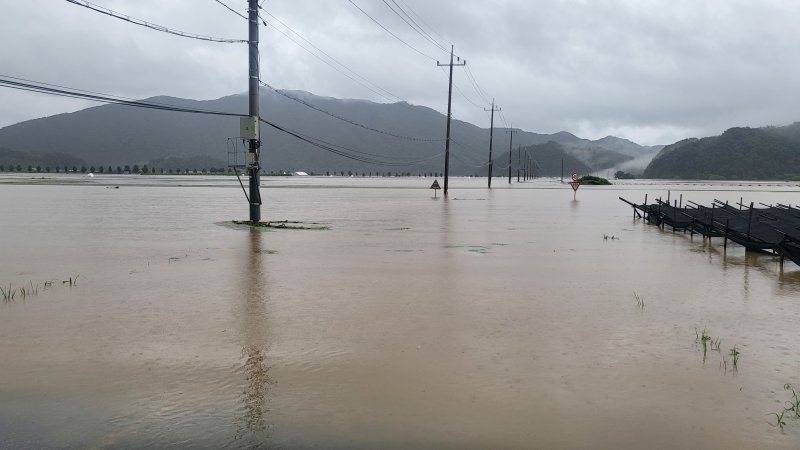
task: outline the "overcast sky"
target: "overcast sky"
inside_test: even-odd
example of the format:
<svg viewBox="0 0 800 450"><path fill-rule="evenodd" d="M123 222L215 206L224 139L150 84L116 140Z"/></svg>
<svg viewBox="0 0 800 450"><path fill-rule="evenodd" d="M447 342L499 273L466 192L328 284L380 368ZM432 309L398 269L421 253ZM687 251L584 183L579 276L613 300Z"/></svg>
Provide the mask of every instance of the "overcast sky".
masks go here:
<svg viewBox="0 0 800 450"><path fill-rule="evenodd" d="M435 40L447 47L453 44L488 99L494 98L503 111L495 122L545 134L564 130L592 140L613 134L646 145L671 143L684 138L714 135L734 126L787 125L800 119L800 1L677 0L587 0L581 1L529 0L265 0L262 13L269 26L261 28L261 78L276 88L305 90L319 95L389 102L399 99L447 112L447 76L435 63L450 57L400 19L386 4L406 12ZM214 43L165 34L105 16L63 0L36 1L0 0L0 74L134 98L164 95L208 100L247 91L247 53L245 44ZM247 22L213 0L92 0L95 4L173 29L216 37L247 39ZM29 119L78 110L95 104L0 87L0 127ZM464 67L454 68L453 116L488 128L488 105L474 88ZM348 68L322 62L285 35L326 59L303 38ZM234 9L246 15L246 0L222 0ZM366 16L354 4L412 47L405 45ZM269 14L279 19L302 37L288 30ZM375 85L354 82L360 76Z"/></svg>

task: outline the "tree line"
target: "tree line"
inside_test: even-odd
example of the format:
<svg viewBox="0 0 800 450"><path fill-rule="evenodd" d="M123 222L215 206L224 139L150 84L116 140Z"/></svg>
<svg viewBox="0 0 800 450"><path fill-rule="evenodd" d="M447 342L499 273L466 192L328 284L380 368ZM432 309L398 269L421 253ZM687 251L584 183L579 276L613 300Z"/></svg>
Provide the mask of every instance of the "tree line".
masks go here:
<svg viewBox="0 0 800 450"><path fill-rule="evenodd" d="M48 166L34 165L4 164L0 163L0 172L54 173L78 173L85 174L89 173L106 174L179 175L195 175L200 174L223 175L231 175L235 172L230 168L180 168L176 169L150 167L146 164L142 166L137 165L111 166L90 166L80 165L64 166L56 165L52 168ZM396 172L388 171L384 172L348 171L342 170L338 171L325 171L324 176L361 177L409 177L416 176L439 177L443 175L438 172L419 172L415 174L408 172ZM268 171L264 169L261 173L266 176L291 176L294 172L282 170L276 171ZM322 172L316 173L312 171L309 176L322 176Z"/></svg>

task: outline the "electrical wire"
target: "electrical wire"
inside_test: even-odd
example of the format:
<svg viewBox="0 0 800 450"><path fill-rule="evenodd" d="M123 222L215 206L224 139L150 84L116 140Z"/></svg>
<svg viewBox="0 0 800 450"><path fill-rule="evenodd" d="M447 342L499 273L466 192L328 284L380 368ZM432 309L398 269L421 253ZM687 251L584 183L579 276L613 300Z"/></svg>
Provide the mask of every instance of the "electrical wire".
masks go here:
<svg viewBox="0 0 800 450"><path fill-rule="evenodd" d="M346 65L334 58L329 54L315 45L281 20L269 12L264 10L266 14L279 23L292 33L297 36L320 53L336 64L368 84L388 95L388 96L366 86L359 81L354 79L329 63L318 55L312 52L293 39L288 35L279 30L273 26L275 30L282 34L296 44L335 70L341 73L357 83L368 89L372 92L387 100L393 100L389 97L402 101L406 101L405 100L389 91L372 82L351 69ZM266 20L262 19L266 25Z"/></svg>
<svg viewBox="0 0 800 450"><path fill-rule="evenodd" d="M490 103L488 97L478 83L473 74L468 66L465 66L467 77L470 81L473 87L478 94L486 103Z"/></svg>
<svg viewBox="0 0 800 450"><path fill-rule="evenodd" d="M360 162L377 165L398 167L403 166L413 166L430 159L440 156L441 153L424 159L413 161L388 161L379 159L380 155L376 155L351 149L326 142L283 127L259 117L260 121L276 129L294 137L313 146L346 158Z"/></svg>
<svg viewBox="0 0 800 450"><path fill-rule="evenodd" d="M393 0L392 1L395 5L403 14L401 14L390 5L386 0L382 0L385 5L414 31L442 51L449 54L449 50L431 38L427 33L420 29L409 15ZM410 22L405 18L407 17L412 21Z"/></svg>
<svg viewBox="0 0 800 450"><path fill-rule="evenodd" d="M452 85L461 96L475 107L482 109L484 108L484 106L478 105L464 94L456 83L453 80ZM449 76L447 71L442 67L440 66L441 71L444 76L449 80Z"/></svg>
<svg viewBox="0 0 800 450"><path fill-rule="evenodd" d="M84 0L64 0L66 1L109 16L158 31L189 38L207 41L225 43L249 43L246 40L221 38L202 35L175 30L159 25L125 15L89 2Z"/></svg>
<svg viewBox="0 0 800 450"><path fill-rule="evenodd" d="M402 0L400 0L401 3L426 26L443 41L446 41L436 30L427 23L424 20L413 8Z"/></svg>
<svg viewBox="0 0 800 450"><path fill-rule="evenodd" d="M96 93L68 88L61 86L43 83L33 82L33 81L4 75L0 75L0 82L0 86L9 88L65 97L82 99L104 103L118 104L128 106L179 112L226 116L245 117L246 115L242 114L196 108L183 107L162 103L127 99L122 97Z"/></svg>
<svg viewBox="0 0 800 450"><path fill-rule="evenodd" d="M435 58L421 51L408 43L391 31L378 21L375 19L355 3L351 0L348 0L351 4L384 30L399 41L408 47L421 55L434 61L436 61Z"/></svg>
<svg viewBox="0 0 800 450"><path fill-rule="evenodd" d="M307 107L322 113L339 120L364 129L396 138L420 142L443 142L445 139L430 139L401 135L371 127L340 116L323 109L303 100L290 95L283 91L277 89L265 82L261 81L259 83L270 89L276 93L284 97L299 103Z"/></svg>
<svg viewBox="0 0 800 450"><path fill-rule="evenodd" d="M246 20L248 20L248 18L242 14L232 8L220 0L213 0L215 1L230 11Z"/></svg>

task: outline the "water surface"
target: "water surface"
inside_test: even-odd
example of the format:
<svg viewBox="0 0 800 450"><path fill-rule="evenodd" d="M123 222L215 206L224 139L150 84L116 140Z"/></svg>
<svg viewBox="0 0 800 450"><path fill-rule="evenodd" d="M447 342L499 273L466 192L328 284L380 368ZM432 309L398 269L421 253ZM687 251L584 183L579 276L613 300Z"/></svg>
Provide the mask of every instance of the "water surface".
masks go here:
<svg viewBox="0 0 800 450"><path fill-rule="evenodd" d="M39 294L0 303L0 447L128 448L147 447L410 448L799 448L800 419L788 419L784 432L769 424L788 398L784 383L800 384L800 268L769 255L746 253L743 248L644 225L618 197L641 202L645 195L707 203L713 200L796 204L800 187L786 183L627 182L610 187L581 187L574 201L570 187L550 179L511 184L496 179L490 192L483 179L452 179L449 199L432 198L431 179L263 178L264 218L324 225L324 230L254 230L229 224L232 219L246 219L247 207L237 180L224 177L99 176L91 179L62 175L49 181L7 176L0 184L0 286L37 286ZM704 330L721 341L721 350L703 352L694 332ZM734 344L741 353L735 370L729 353Z"/></svg>

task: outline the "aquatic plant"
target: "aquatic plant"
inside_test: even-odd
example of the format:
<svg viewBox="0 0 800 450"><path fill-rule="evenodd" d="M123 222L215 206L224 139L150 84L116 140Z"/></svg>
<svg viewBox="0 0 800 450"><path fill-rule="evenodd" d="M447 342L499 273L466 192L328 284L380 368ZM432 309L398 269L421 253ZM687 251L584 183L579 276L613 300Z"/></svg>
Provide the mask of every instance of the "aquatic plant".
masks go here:
<svg viewBox="0 0 800 450"><path fill-rule="evenodd" d="M642 309L643 309L645 305L644 301L644 297L639 295L639 294L634 291L634 297L636 301L637 306Z"/></svg>
<svg viewBox="0 0 800 450"><path fill-rule="evenodd" d="M733 360L732 359L732 364L734 368L737 368L738 361L740 353L736 347L735 345L730 351L730 355L732 356Z"/></svg>
<svg viewBox="0 0 800 450"><path fill-rule="evenodd" d="M776 418L774 425L770 422L771 425L779 427L783 432L784 427L786 424L783 418L785 414L786 410L785 410L778 413L771 413L767 415L774 415Z"/></svg>
<svg viewBox="0 0 800 450"><path fill-rule="evenodd" d="M7 288L4 289L1 285L0 288L0 293L2 294L3 300L7 302L9 301L13 301L16 294L17 289L16 288L12 290L12 286L10 283Z"/></svg>
<svg viewBox="0 0 800 450"><path fill-rule="evenodd" d="M784 384L784 389L792 392L792 398L787 403L788 407L785 408L785 411L789 411L794 412L795 416L796 417L800 418L800 398L797 392L790 383Z"/></svg>

